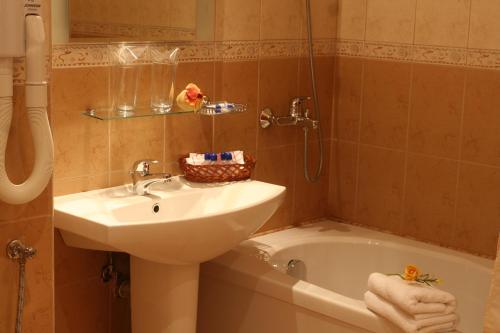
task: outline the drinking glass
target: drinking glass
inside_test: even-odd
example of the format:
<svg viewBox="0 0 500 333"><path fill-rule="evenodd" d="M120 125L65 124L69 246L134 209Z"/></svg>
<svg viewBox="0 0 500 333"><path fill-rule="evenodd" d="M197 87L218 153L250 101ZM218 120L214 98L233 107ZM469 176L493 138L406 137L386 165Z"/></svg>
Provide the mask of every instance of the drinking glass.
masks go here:
<svg viewBox="0 0 500 333"><path fill-rule="evenodd" d="M159 45L160 46L152 46L150 51L151 55L151 107L154 112L159 113L169 113L172 109L174 94L174 88L176 72L178 61L178 56L180 52L179 48L168 49L168 47Z"/></svg>
<svg viewBox="0 0 500 333"><path fill-rule="evenodd" d="M111 46L112 67L111 78L111 86L113 110L117 111L120 115L125 116L133 114L136 107L137 93L138 84L140 76L140 64L144 63L147 49L147 45L134 45L120 44Z"/></svg>

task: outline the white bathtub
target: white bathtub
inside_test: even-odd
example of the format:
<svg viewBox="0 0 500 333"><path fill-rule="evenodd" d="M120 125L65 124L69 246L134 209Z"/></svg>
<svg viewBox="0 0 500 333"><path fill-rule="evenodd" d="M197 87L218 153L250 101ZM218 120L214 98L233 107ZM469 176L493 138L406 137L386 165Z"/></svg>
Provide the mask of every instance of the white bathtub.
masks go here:
<svg viewBox="0 0 500 333"><path fill-rule="evenodd" d="M444 283L438 287L453 293L457 297L459 314L461 318L458 330L464 333L481 333L484 307L488 293L493 262L489 260L423 243L358 227L327 221L264 235L244 242L239 247L208 263L203 264L201 270L198 333L324 333L375 332L379 333L400 332L395 326L367 310L362 298L370 272L396 273L401 272L406 264L416 264L424 272L433 274L443 279ZM300 259L305 265L298 265L293 274L301 279L286 274L287 264L291 259Z"/></svg>

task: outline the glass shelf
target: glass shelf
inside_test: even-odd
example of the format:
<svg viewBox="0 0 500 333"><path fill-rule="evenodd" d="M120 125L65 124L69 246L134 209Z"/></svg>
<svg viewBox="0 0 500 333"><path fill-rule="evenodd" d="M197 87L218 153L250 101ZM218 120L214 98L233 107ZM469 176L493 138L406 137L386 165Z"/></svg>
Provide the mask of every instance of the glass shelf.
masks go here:
<svg viewBox="0 0 500 333"><path fill-rule="evenodd" d="M186 111L178 110L164 113L156 112L149 108L138 108L132 111L126 112L110 109L94 109L90 108L84 111L82 115L100 120L115 120L137 118L145 117L166 116L189 114L199 114L205 116L215 116L233 113L237 113L246 112L247 106L243 104L230 103L224 102L218 102L216 103L210 103L205 105L198 111Z"/></svg>
<svg viewBox="0 0 500 333"><path fill-rule="evenodd" d="M89 117L100 120L115 120L136 118L147 117L164 116L168 116L186 114L193 114L193 111L184 111L180 110L178 111L164 112L166 113L155 112L149 108L139 108L131 112L120 112L116 110L108 109L89 109L85 110L82 114Z"/></svg>

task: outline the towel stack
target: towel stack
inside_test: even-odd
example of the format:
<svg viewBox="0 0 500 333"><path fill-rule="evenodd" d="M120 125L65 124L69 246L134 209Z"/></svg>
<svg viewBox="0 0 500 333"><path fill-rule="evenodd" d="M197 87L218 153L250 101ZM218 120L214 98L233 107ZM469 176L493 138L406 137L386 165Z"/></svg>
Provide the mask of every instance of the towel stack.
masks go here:
<svg viewBox="0 0 500 333"><path fill-rule="evenodd" d="M399 327L405 332L410 333L422 333L449 332L454 330L458 321L458 317L455 312L456 308L456 301L454 296L447 292L418 283L405 281L397 276L389 276L379 273L372 273L369 278L368 283L368 290L364 296L365 302L368 308L377 314L387 319Z"/></svg>

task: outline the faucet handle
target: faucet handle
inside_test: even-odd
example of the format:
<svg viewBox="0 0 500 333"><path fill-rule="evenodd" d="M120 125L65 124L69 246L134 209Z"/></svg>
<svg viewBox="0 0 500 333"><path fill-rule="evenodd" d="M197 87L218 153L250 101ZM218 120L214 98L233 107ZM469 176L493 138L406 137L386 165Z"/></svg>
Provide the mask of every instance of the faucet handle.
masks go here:
<svg viewBox="0 0 500 333"><path fill-rule="evenodd" d="M133 163L133 166L131 171L129 172L132 174L136 173L140 173L143 177L149 174L150 166L150 164L157 164L160 162L157 160L149 159L145 159L143 160L138 160Z"/></svg>
<svg viewBox="0 0 500 333"><path fill-rule="evenodd" d="M312 98L308 96L300 96L292 99L290 103L290 107L289 114L292 117L300 117L302 114L302 107L303 101L309 100Z"/></svg>
<svg viewBox="0 0 500 333"><path fill-rule="evenodd" d="M309 96L300 96L293 98L291 101L292 104L299 104L303 102L304 101L311 100L311 97Z"/></svg>

